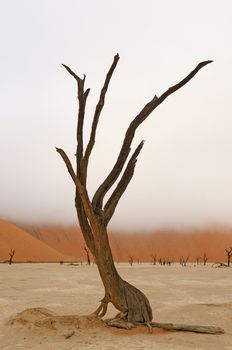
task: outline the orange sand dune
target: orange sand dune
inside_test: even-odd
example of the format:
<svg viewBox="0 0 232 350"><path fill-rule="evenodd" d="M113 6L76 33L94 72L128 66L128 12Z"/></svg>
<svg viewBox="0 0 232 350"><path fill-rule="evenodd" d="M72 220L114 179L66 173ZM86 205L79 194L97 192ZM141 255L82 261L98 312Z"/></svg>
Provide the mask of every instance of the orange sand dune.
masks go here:
<svg viewBox="0 0 232 350"><path fill-rule="evenodd" d="M206 252L210 262L221 261L226 261L225 248L232 246L232 230L227 230L220 228L212 229L184 232L168 231L160 231L149 233L135 233L111 232L109 235L111 247L115 261L128 261L130 255L133 257L135 262L140 261L152 261L152 255L156 255L157 259L164 258L174 261L179 261L180 257L187 258L189 255L189 261L196 261L196 257L202 257L205 251ZM86 255L84 249L85 244L80 231L78 228L57 226L37 227L31 227L27 226L26 230L36 237L63 254L74 256L76 260L86 260Z"/></svg>
<svg viewBox="0 0 232 350"><path fill-rule="evenodd" d="M31 226L27 225L22 227L34 237L40 240L46 244L62 254L74 257L75 260L85 260L86 256L86 253L84 249L86 245L79 229L74 227L54 226Z"/></svg>
<svg viewBox="0 0 232 350"><path fill-rule="evenodd" d="M152 261L152 255L156 255L158 261L159 258L165 259L169 259L172 261L179 261L181 257L185 258L189 257L189 261L196 261L197 257L203 257L204 252L210 257L209 261L213 262L218 261L226 261L225 252L225 248L232 246L232 232L228 233L219 231L215 232L206 230L208 231L190 232L186 232L164 231L147 234L137 234L133 235L129 234L125 235L121 234L113 234L111 239L113 251L116 259L127 261L129 256L133 257L135 261Z"/></svg>
<svg viewBox="0 0 232 350"><path fill-rule="evenodd" d="M4 261L10 258L9 257L8 253L13 248L16 252L13 260L18 261L50 261L71 260L71 257L68 257L61 253L57 251L51 246L46 245L45 243L26 232L15 225L11 223L6 221L0 220L0 261Z"/></svg>

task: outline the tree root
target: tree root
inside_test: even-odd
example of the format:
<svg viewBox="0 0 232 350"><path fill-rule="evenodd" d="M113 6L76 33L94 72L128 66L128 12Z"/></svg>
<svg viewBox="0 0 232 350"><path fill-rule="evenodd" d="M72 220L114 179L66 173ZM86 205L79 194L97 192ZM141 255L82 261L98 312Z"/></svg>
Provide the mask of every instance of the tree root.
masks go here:
<svg viewBox="0 0 232 350"><path fill-rule="evenodd" d="M219 327L215 326L209 326L193 325L179 324L165 323L151 322L151 326L155 328L155 327L164 329L168 330L177 331L183 331L199 333L210 334L224 334L225 332L225 330Z"/></svg>
<svg viewBox="0 0 232 350"><path fill-rule="evenodd" d="M137 327L136 326L136 325L132 323L119 318L115 318L111 319L105 320L106 324L109 326L118 328L127 329L127 330L133 328Z"/></svg>
<svg viewBox="0 0 232 350"><path fill-rule="evenodd" d="M101 317L105 316L105 314L106 314L109 301L104 297L101 301L101 303L97 309L93 312L93 316L94 315Z"/></svg>
<svg viewBox="0 0 232 350"><path fill-rule="evenodd" d="M148 327L150 333L152 333L154 328L160 328L172 331L182 331L199 333L210 334L221 334L226 332L222 328L214 326L189 325L183 324L161 323L157 322L153 322L152 310L149 302L146 296L138 289L124 280L120 280L121 288L119 294L115 296L106 291L104 298L101 300L101 304L93 314L102 318L106 313L108 304L110 302L120 311L114 318L103 320L109 326L125 329L135 328L137 326L144 326Z"/></svg>
<svg viewBox="0 0 232 350"><path fill-rule="evenodd" d="M105 320L105 321L108 326L120 328L125 329L129 329L134 328L138 326L144 326L148 327L150 333L154 332L153 331L153 328L161 328L166 330L175 331L180 331L191 332L207 334L223 334L226 332L222 328L214 326L189 325L183 324L162 323L156 322L147 322L141 323L137 322L133 323L126 320L124 318L116 317L116 318Z"/></svg>
<svg viewBox="0 0 232 350"><path fill-rule="evenodd" d="M121 313L121 312L115 316L115 318L105 320L105 323L109 326L115 327L118 328L129 329L134 328L141 325L147 326L151 334L152 332L153 334L153 328L150 322L146 322L142 323L138 322L132 322L128 321L128 313Z"/></svg>

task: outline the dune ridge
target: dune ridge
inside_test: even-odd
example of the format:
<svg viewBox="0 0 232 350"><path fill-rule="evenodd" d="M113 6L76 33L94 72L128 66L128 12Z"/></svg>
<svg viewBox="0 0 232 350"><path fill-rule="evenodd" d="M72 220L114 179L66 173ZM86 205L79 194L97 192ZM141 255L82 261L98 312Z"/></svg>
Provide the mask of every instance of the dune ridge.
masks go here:
<svg viewBox="0 0 232 350"><path fill-rule="evenodd" d="M125 232L110 232L109 237L113 255L116 262L128 262L131 256L135 262L152 262L152 256L156 256L157 260L164 259L178 262L181 257L186 259L188 256L190 262L196 262L196 258L203 258L204 251L209 258L209 262L226 261L226 256L225 249L232 246L232 230L223 228L209 228L202 230L188 230L188 232L171 230L162 230L151 232L131 233ZM17 225L7 221L0 220L0 262L9 259L8 253L13 248L16 252L14 260L19 261L42 261L46 262L53 261L86 261L85 243L79 228L72 226L51 225L39 226L24 224Z"/></svg>
<svg viewBox="0 0 232 350"><path fill-rule="evenodd" d="M152 255L156 255L157 259L163 258L178 262L180 257L187 258L189 255L189 261L195 262L198 257L201 258L205 252L209 258L209 262L226 261L225 248L232 246L232 230L225 228L210 228L199 230L178 231L172 230L162 230L151 232L131 233L125 232L110 232L109 237L112 251L115 261L127 262L131 255L135 262L152 262ZM39 238L43 242L52 247L63 254L74 256L76 260L86 261L86 254L84 250L85 243L79 228L70 226L56 226L40 226L34 227L30 226L26 226L26 230L35 237Z"/></svg>
<svg viewBox="0 0 232 350"><path fill-rule="evenodd" d="M5 261L9 259L9 252L13 249L15 250L14 261L26 262L27 261L44 261L48 262L51 261L70 260L74 258L65 255L57 251L50 245L48 245L43 241L36 238L21 228L14 224L10 222L4 220L0 220L0 261Z"/></svg>

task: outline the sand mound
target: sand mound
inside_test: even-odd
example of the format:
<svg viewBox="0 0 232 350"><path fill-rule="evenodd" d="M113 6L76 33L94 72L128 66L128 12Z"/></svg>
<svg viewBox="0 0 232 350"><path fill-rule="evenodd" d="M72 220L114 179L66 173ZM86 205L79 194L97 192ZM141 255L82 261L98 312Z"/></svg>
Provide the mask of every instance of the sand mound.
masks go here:
<svg viewBox="0 0 232 350"><path fill-rule="evenodd" d="M107 330L112 334L121 336L124 335L124 336L149 333L147 327L141 326L126 330L107 326L103 320L94 315L58 315L45 308L29 308L13 316L5 323L8 326L14 325L29 331L34 331L34 333L38 333L49 336L60 335L67 339L73 336L87 334L89 331L98 333ZM153 332L155 334L167 333L167 331L157 327Z"/></svg>
<svg viewBox="0 0 232 350"><path fill-rule="evenodd" d="M87 330L95 328L102 328L106 327L105 323L98 317L93 315L84 316L74 315L58 315L45 308L31 308L23 311L13 316L7 321L7 325L13 325L25 327L31 330L48 330L55 331L60 334L63 333L67 338L83 330Z"/></svg>

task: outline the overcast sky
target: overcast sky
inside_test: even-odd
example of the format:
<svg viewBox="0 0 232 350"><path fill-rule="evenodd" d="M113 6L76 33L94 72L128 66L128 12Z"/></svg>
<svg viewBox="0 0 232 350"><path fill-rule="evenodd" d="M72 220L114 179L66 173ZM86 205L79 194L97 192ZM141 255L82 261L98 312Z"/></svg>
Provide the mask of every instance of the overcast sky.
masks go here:
<svg viewBox="0 0 232 350"><path fill-rule="evenodd" d="M86 74L86 86L91 88L88 104L85 128L85 141L89 133L89 126L105 75L116 53L120 53L120 60L111 82L104 111L100 120L95 149L91 157L88 185L91 197L114 164L127 127L132 119L155 94L159 95L186 75L201 61L211 59L215 61L199 72L190 83L170 97L154 112L138 130L133 144L133 148L143 139L147 140L138 160L134 177L119 204L110 228L137 229L151 229L163 227L184 227L220 224L232 226L232 51L231 47L232 27L232 1L200 0L116 0L81 0L0 0L0 87L1 91L0 116L0 217L17 221L64 223L76 223L73 185L61 159L55 150L55 146L63 148L74 162L76 116L77 108L75 80L62 68L61 63L67 64L80 75Z"/></svg>

